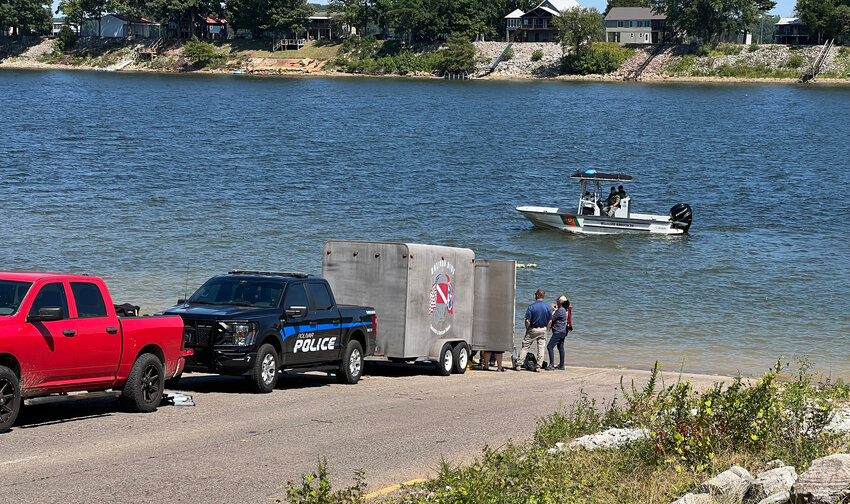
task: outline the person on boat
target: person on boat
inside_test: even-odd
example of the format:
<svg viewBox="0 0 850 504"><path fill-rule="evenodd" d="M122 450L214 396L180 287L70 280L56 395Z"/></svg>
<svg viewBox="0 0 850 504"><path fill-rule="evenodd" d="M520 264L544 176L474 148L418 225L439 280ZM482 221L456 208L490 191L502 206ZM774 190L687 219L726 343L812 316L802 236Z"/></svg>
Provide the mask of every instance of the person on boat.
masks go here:
<svg viewBox="0 0 850 504"><path fill-rule="evenodd" d="M623 185L619 185L618 188L618 194L620 201L627 197L627 194L625 190Z"/></svg>
<svg viewBox="0 0 850 504"><path fill-rule="evenodd" d="M610 193L606 201L606 205L602 209L603 214L609 216L613 216L620 202L620 197L617 192L617 189L612 185Z"/></svg>

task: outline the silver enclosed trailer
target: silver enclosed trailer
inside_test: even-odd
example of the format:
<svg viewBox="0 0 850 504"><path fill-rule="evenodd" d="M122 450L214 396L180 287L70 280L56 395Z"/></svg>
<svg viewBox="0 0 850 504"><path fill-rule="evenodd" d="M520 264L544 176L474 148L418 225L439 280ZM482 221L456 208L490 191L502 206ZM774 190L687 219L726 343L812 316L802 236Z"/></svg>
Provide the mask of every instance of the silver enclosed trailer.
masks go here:
<svg viewBox="0 0 850 504"><path fill-rule="evenodd" d="M476 260L474 252L470 249L430 245L382 242L344 241L327 241L324 248L322 273L331 286L338 303L364 304L375 307L378 323L375 349L366 349L376 357L402 361L433 360L439 373L465 372L471 350L508 351L512 349L516 290L515 261Z"/></svg>

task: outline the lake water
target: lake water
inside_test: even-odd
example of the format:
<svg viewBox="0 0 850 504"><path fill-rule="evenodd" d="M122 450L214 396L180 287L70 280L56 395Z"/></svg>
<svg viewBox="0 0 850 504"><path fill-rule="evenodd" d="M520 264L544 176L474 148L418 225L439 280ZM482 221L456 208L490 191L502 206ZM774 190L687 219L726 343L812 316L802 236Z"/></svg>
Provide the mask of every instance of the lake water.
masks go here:
<svg viewBox="0 0 850 504"><path fill-rule="evenodd" d="M537 287L545 288L550 299L565 292L574 306L574 330L568 341L568 364L649 368L657 358L668 369L757 375L779 358L809 357L823 373L850 379L849 315L850 257L847 245L850 210L850 88L828 86L574 83L552 82L453 82L400 79L283 79L68 72L0 71L0 200L3 210L0 255L3 269L44 269L103 275L118 302L133 301L149 313L168 306L211 276L234 268L320 272L322 243L331 238L435 243L473 248L478 257L538 264L518 271L517 338L525 309ZM535 229L513 208L519 205L575 205L578 188L568 177L577 167L626 172L636 177L629 189L636 212L666 213L675 202L690 202L695 214L690 235L682 237L612 236L585 237Z"/></svg>

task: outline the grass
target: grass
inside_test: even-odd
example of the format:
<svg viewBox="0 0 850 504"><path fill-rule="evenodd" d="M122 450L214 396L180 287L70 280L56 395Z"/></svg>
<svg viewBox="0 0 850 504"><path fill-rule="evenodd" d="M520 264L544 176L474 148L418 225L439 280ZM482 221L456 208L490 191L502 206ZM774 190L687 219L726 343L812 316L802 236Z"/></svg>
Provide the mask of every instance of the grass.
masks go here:
<svg viewBox="0 0 850 504"><path fill-rule="evenodd" d="M237 39L218 42L217 46L230 49L231 57L244 58L272 57L279 58L287 58L327 60L332 60L337 56L341 45L341 41L309 41L302 49L271 52L272 42L268 40L242 40Z"/></svg>
<svg viewBox="0 0 850 504"><path fill-rule="evenodd" d="M841 382L816 383L808 372L812 364L802 360L796 372L786 376L780 362L757 380L734 379L729 383L719 383L705 391L694 391L689 382L681 381L662 389L658 387L657 363L645 387L621 383L622 401L601 405L585 397L539 421L533 440L522 443L511 443L499 448L486 447L472 464L461 466L441 461L434 479L405 489L383 502L395 504L440 503L501 503L626 504L669 503L692 490L700 483L736 463L757 474L767 469L769 460L779 459L803 472L813 459L847 449L846 438L825 430L836 406L850 401L850 389ZM304 476L301 487L289 484L288 501L300 504L348 503L362 502L364 485L361 472L357 472L355 486L332 492L325 464L320 463L318 473ZM599 431L609 427L645 428L651 435L617 449L566 449L552 454L546 451L557 442L567 443L578 436Z"/></svg>

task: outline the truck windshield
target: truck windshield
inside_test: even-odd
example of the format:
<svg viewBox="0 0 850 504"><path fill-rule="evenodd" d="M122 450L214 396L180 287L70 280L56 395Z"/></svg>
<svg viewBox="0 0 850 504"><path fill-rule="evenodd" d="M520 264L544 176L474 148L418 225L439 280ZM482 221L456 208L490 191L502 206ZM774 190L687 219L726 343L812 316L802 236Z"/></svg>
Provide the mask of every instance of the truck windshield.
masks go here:
<svg viewBox="0 0 850 504"><path fill-rule="evenodd" d="M218 277L209 280L203 285L189 298L188 303L201 304L230 305L261 307L277 307L285 285L285 282L276 282L271 280L225 277Z"/></svg>
<svg viewBox="0 0 850 504"><path fill-rule="evenodd" d="M7 316L15 314L32 284L31 282L27 282L4 280L0 280L0 316Z"/></svg>

